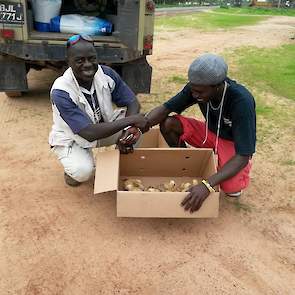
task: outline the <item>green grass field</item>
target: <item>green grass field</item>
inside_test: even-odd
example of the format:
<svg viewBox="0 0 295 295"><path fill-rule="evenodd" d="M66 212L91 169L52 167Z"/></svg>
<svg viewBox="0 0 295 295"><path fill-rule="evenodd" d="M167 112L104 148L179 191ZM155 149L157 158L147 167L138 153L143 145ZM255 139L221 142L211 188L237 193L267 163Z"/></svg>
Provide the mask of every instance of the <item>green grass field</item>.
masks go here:
<svg viewBox="0 0 295 295"><path fill-rule="evenodd" d="M267 49L262 49L254 47L243 47L226 54L229 60L236 65L236 70L232 73L244 82L251 86L256 88L260 91L268 91L278 96L282 96L290 100L295 101L295 45L289 44L277 48ZM187 78L182 76L173 75L168 80L168 82L183 84L187 82ZM271 113L272 109L271 107L267 107L260 111L265 114Z"/></svg>
<svg viewBox="0 0 295 295"><path fill-rule="evenodd" d="M285 45L280 47L263 49L252 47L243 47L227 54L227 60L236 67L230 69L229 75L245 85L250 89L254 96L256 101L257 127L258 142L265 144L267 142L270 147L273 143L280 140L281 132L292 132L292 126L295 116L295 45ZM285 165L290 164L286 162Z"/></svg>
<svg viewBox="0 0 295 295"><path fill-rule="evenodd" d="M260 89L269 91L279 96L283 96L291 100L295 101L295 45L290 44L272 49L244 48L236 50L235 53L240 74L244 81Z"/></svg>
<svg viewBox="0 0 295 295"><path fill-rule="evenodd" d="M274 8L265 8L244 7L240 8L218 8L213 11L217 12L231 14L240 14L259 15L276 15L291 16L295 16L295 9L290 9L280 8L282 9Z"/></svg>
<svg viewBox="0 0 295 295"><path fill-rule="evenodd" d="M193 14L177 16L165 16L157 17L155 21L156 29L157 30L165 28L173 28L177 29L186 28L191 28L198 29L206 31L210 30L223 29L228 29L241 26L248 25L253 25L267 18L264 16L251 16L231 15L212 13L195 13Z"/></svg>

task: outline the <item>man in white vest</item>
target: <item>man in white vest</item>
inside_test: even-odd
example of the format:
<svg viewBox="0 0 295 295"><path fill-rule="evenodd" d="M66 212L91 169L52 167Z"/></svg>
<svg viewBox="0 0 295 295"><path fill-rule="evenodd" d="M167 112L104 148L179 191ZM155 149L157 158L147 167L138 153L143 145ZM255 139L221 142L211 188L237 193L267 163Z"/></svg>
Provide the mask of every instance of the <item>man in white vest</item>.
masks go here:
<svg viewBox="0 0 295 295"><path fill-rule="evenodd" d="M57 78L53 85L50 93L53 113L53 125L49 137L49 143L63 166L65 181L68 185L75 186L88 180L93 174L95 165L91 148L117 144L121 152L125 153L131 151L133 146L123 144L121 138L124 138L124 129L132 127L135 138L140 136L139 128L144 128L147 122L146 118L139 113L140 105L135 95L115 71L109 67L98 65L96 51L91 38L83 35L73 35L67 42L67 54L69 67L61 77ZM113 105L126 108L113 110Z"/></svg>

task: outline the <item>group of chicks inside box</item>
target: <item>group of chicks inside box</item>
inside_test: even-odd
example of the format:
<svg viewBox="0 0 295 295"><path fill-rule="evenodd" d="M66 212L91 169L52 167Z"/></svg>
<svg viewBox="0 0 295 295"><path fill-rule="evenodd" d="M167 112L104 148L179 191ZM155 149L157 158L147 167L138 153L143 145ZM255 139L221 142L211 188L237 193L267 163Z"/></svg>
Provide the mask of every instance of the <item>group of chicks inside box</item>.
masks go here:
<svg viewBox="0 0 295 295"><path fill-rule="evenodd" d="M141 180L137 179L128 179L124 181L124 189L127 191L136 191L157 192L184 192L188 191L191 187L196 185L199 184L199 183L197 179L193 179L192 182L184 182L182 183L178 186L173 179L168 182L166 182L157 186L151 186L145 187Z"/></svg>

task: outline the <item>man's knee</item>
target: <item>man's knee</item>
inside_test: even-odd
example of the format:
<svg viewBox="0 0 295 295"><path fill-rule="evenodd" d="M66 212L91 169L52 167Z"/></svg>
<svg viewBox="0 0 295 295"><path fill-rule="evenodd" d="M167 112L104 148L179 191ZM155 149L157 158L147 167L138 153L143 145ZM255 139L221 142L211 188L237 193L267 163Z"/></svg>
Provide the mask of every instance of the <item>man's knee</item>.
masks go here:
<svg viewBox="0 0 295 295"><path fill-rule="evenodd" d="M90 178L94 173L94 165L90 161L88 162L82 162L73 164L68 167L65 167L65 172L69 175L74 179L79 182L84 182L90 179Z"/></svg>
<svg viewBox="0 0 295 295"><path fill-rule="evenodd" d="M182 126L180 121L174 117L168 116L165 120L160 123L160 130L162 134L173 132L180 134L182 134L183 130Z"/></svg>

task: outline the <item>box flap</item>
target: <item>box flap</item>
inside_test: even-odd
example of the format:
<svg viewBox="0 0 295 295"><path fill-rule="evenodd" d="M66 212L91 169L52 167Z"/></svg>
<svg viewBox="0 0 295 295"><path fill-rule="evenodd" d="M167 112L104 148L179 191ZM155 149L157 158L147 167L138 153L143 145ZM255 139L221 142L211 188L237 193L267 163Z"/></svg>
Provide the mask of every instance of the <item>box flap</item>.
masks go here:
<svg viewBox="0 0 295 295"><path fill-rule="evenodd" d="M154 148L158 147L158 135L159 131L157 128L153 128L148 131L148 132L143 134L140 139L139 144L137 147L138 148Z"/></svg>
<svg viewBox="0 0 295 295"><path fill-rule="evenodd" d="M169 148L169 147L162 135L158 127L153 127L155 128L151 128L147 133L144 133L140 140L138 145L137 148Z"/></svg>
<svg viewBox="0 0 295 295"><path fill-rule="evenodd" d="M119 174L119 161L120 153L118 149L114 150L100 152L97 153L96 170L95 175L94 194L97 194L105 192L113 191L117 190L118 186Z"/></svg>

